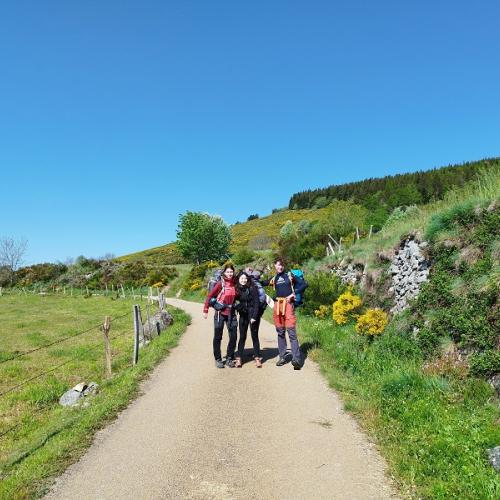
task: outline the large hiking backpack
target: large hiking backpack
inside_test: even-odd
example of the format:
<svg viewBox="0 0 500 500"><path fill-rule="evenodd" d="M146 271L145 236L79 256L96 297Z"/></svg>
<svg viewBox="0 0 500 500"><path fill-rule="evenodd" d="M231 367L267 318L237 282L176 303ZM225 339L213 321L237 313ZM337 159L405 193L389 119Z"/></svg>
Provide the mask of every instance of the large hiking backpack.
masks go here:
<svg viewBox="0 0 500 500"><path fill-rule="evenodd" d="M258 292L260 307L261 309L265 309L267 306L266 293L262 285L258 280L254 279L253 282Z"/></svg>
<svg viewBox="0 0 500 500"><path fill-rule="evenodd" d="M289 273L289 278L292 279L292 275L296 280L297 281L305 281L303 271L300 269L292 269ZM303 305L304 301L303 291L303 293L295 293L294 291L295 295L295 306L297 307Z"/></svg>
<svg viewBox="0 0 500 500"><path fill-rule="evenodd" d="M209 281L207 287L209 294L213 289L217 282L222 282L222 278L223 270L221 269L217 269L212 276Z"/></svg>

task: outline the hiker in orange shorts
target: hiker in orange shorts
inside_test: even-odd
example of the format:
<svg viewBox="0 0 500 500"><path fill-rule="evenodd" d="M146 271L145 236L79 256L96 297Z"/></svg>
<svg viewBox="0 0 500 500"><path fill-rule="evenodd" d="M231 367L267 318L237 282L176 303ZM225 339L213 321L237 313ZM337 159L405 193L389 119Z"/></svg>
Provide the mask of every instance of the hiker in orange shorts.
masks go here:
<svg viewBox="0 0 500 500"><path fill-rule="evenodd" d="M272 285L275 290L273 318L278 336L278 342L279 358L276 364L278 366L282 366L287 363L286 356L287 343L286 340L286 332L288 332L292 353L292 364L295 370L300 370L302 366L301 353L296 331L295 298L295 294L302 294L307 286L305 281L299 279L291 273L285 271L285 266L282 258L277 258L274 263L276 272L275 276L269 280L262 281L263 286Z"/></svg>

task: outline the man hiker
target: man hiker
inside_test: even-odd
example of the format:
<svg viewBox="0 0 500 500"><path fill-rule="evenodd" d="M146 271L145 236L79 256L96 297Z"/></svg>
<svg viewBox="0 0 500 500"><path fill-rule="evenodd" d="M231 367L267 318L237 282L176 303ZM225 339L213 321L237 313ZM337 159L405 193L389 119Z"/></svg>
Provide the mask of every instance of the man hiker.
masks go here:
<svg viewBox="0 0 500 500"><path fill-rule="evenodd" d="M278 366L283 366L286 362L286 351L287 347L286 332L288 332L288 336L290 341L292 354L292 364L295 370L300 370L302 366L300 348L297 336L296 328L295 299L295 294L302 294L307 286L305 281L299 279L291 273L286 271L283 259L279 257L274 262L276 273L274 277L269 280L262 281L263 286L273 285L275 291L273 316L274 322L278 336L278 342L279 358L276 364Z"/></svg>

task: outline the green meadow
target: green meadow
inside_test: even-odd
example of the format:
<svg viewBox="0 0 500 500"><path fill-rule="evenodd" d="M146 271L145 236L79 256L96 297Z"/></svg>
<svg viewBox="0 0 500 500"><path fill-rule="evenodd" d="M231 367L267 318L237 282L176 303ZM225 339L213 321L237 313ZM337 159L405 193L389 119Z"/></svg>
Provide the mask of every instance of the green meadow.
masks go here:
<svg viewBox="0 0 500 500"><path fill-rule="evenodd" d="M189 322L188 315L169 307L175 323L140 351L139 364L132 366L133 340L133 328L132 305L140 300L92 296L87 298L51 295L8 294L0 297L0 436L0 498L23 498L37 496L44 492L53 477L61 472L81 455L91 442L95 431L103 426L128 404L137 393L140 381L175 344ZM92 381L100 385L98 393L85 399L85 405L76 407L61 407L58 402L61 395L78 383ZM104 350L102 324L106 315L111 317L110 337L112 356L112 378L104 377ZM141 303L142 317L146 318L146 300Z"/></svg>

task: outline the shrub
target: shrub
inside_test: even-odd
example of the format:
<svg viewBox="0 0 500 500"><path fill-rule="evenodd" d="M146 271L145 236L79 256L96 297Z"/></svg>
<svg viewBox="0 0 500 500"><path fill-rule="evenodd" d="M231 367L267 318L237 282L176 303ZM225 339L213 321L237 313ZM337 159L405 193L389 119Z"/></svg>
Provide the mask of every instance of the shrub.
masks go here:
<svg viewBox="0 0 500 500"><path fill-rule="evenodd" d="M249 221L254 220L259 218L259 215L257 214L252 214L248 216L247 221Z"/></svg>
<svg viewBox="0 0 500 500"><path fill-rule="evenodd" d="M371 336L381 334L384 330L388 323L388 316L386 312L380 309L377 308L373 309L369 309L363 314L358 317L355 328L358 333L369 335Z"/></svg>
<svg viewBox="0 0 500 500"><path fill-rule="evenodd" d="M336 301L341 293L345 291L346 287L341 281L339 277L333 274L329 274L322 272L315 272L306 276L306 280L308 284L308 288L306 290L304 304L302 307L303 313L311 316L315 315L315 311L320 309L321 305L330 308L332 307L329 305Z"/></svg>
<svg viewBox="0 0 500 500"><path fill-rule="evenodd" d="M354 315L357 309L362 305L362 301L360 297L353 294L351 289L348 289L347 291L340 295L336 302L333 305L333 313L332 315L337 324L343 324L347 323L350 317Z"/></svg>
<svg viewBox="0 0 500 500"><path fill-rule="evenodd" d="M251 250L247 248L243 248L239 250L232 256L232 258L233 262L237 265L242 265L248 263L252 261L256 258L256 254Z"/></svg>
<svg viewBox="0 0 500 500"><path fill-rule="evenodd" d="M469 360L471 371L474 375L485 376L490 376L495 374L500 373L500 352L497 350L491 350L481 353L477 353L470 356Z"/></svg>
<svg viewBox="0 0 500 500"><path fill-rule="evenodd" d="M317 318L322 319L326 319L331 313L331 307L329 306L324 305L320 305L319 308L314 311L314 314Z"/></svg>

